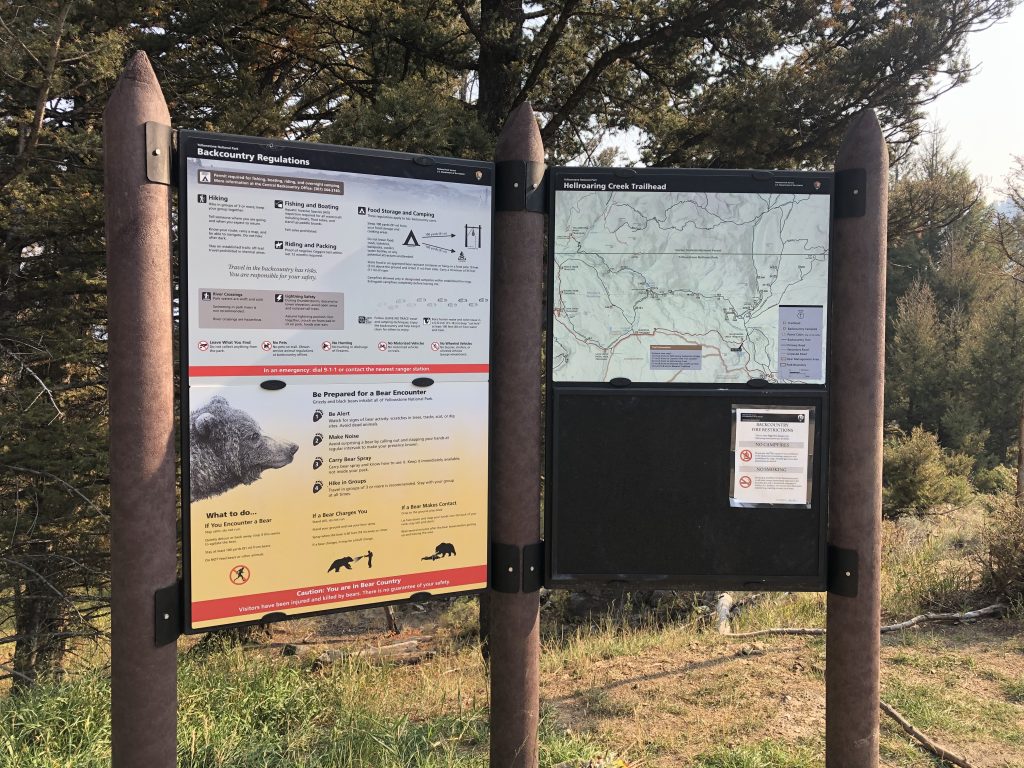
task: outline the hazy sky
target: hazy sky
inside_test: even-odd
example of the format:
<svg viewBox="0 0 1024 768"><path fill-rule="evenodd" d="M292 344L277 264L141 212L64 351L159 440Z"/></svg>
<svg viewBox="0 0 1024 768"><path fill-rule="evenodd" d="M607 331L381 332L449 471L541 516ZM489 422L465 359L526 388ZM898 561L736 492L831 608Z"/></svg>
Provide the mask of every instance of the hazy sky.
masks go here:
<svg viewBox="0 0 1024 768"><path fill-rule="evenodd" d="M985 177L993 193L1002 185L1003 179L1012 166L1014 155L1024 155L1024 103L1021 80L1022 71L1021 54L1024 47L1024 5L1017 8L1008 20L989 29L974 33L968 39L971 63L976 67L976 73L968 83L943 95L932 104L929 111L933 121L946 129L946 136L951 144L959 146L959 155L968 162L974 175Z"/></svg>

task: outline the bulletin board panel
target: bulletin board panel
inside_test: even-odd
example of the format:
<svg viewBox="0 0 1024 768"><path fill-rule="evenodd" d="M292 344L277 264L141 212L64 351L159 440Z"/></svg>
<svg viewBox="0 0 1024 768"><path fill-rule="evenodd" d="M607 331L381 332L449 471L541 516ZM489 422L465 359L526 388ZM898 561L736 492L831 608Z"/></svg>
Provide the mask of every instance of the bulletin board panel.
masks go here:
<svg viewBox="0 0 1024 768"><path fill-rule="evenodd" d="M179 131L179 166L182 488L186 634L448 594L476 593L488 585L487 466L493 168L491 163L191 131Z"/></svg>
<svg viewBox="0 0 1024 768"><path fill-rule="evenodd" d="M827 471L828 397L825 391L810 392L750 390L583 387L560 386L551 393L546 529L546 583L550 588L616 582L640 586L670 586L687 589L824 590L826 581ZM814 432L807 448L809 504L737 504L734 491L739 488L736 436L737 406L756 412L782 408L786 412L811 414Z"/></svg>

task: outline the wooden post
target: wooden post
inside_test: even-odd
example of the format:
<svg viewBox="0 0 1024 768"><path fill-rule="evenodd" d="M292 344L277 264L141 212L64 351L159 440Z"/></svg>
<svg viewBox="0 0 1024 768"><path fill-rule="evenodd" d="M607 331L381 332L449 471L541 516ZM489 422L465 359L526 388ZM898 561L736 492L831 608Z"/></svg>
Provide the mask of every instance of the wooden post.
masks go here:
<svg viewBox="0 0 1024 768"><path fill-rule="evenodd" d="M114 768L173 768L176 764L176 644L156 645L153 593L175 583L177 562L170 229L170 185L147 181L146 122L155 122L170 127L170 116L158 82L146 55L138 51L124 69L104 112L104 150L108 276L112 602L112 764Z"/></svg>
<svg viewBox="0 0 1024 768"><path fill-rule="evenodd" d="M537 543L540 538L541 431L542 427L541 394L542 369L544 214L524 210L498 211L495 217L492 335L491 434L491 540L520 548ZM489 650L491 677L490 768L534 768L538 765L539 685L539 592L504 593L489 591ZM512 112L497 142L496 162L544 163L543 145L531 105L524 103Z"/></svg>
<svg viewBox="0 0 1024 768"><path fill-rule="evenodd" d="M828 596L826 654L826 765L830 768L875 768L879 758L880 548L881 509L888 158L887 150L875 112L869 108L853 118L837 157L837 196L856 202L836 217L832 283L834 287L832 330L833 356L831 414L832 419L829 539L831 546L857 552L857 597ZM863 200L864 211L850 210Z"/></svg>

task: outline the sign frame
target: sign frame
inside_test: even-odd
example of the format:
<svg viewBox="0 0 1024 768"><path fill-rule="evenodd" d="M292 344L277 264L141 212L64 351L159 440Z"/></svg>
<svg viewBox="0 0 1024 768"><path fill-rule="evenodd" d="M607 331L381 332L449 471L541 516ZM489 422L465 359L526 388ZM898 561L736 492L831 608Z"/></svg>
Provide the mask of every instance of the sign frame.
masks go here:
<svg viewBox="0 0 1024 768"><path fill-rule="evenodd" d="M826 589L827 557L829 402L832 349L835 235L835 176L832 172L637 168L599 168L557 167L548 171L549 263L547 271L546 364L545 379L548 394L546 455L545 520L545 585L551 588L576 588L598 584L624 584L639 588L732 589L819 591ZM566 178L614 184L607 191L646 191L629 185L658 184L673 181L676 191L799 194L828 194L828 257L821 383L776 383L757 378L742 382L707 381L687 382L633 381L623 378L583 381L556 379L553 375L556 297L555 293L557 196ZM815 523L807 529L816 531L816 542L807 554L816 558L816 568L796 574L758 573L756 568L726 573L705 568L695 572L684 562L672 570L617 567L614 562L597 569L567 567L585 525L577 518L567 523L558 500L566 456L559 427L565 413L564 397L633 398L640 402L655 399L700 398L712 409L740 405L786 408L788 402L814 403L814 452L808 470ZM721 514L750 514L751 508L730 508L732 472L735 462L731 452L721 459L727 480L721 482ZM623 450L617 435L609 434L606 441L609 449ZM645 482L624 470L618 478L620 482ZM768 516L781 507L772 506L758 509Z"/></svg>
<svg viewBox="0 0 1024 768"><path fill-rule="evenodd" d="M331 160L331 168L312 166L310 170L327 170L376 176L465 183L488 188L490 205L485 222L490 230L485 239L489 252L487 289L489 302L493 283L493 256L494 166L492 162L296 141L290 141L201 131L179 130L176 161L179 246L177 317L180 329L178 347L179 356L181 435L181 470L183 634L199 634L222 629L251 627L277 621L326 615L342 612L419 601L438 596L448 597L475 594L486 588L490 581L488 501L485 483L484 504L478 536L483 542L483 578L472 588L432 594L428 591L405 592L353 605L332 604L331 608L289 609L287 613L270 611L259 617L196 627L193 614L193 562L191 476L189 422L191 401L189 367L193 357L188 318L191 307L188 232L189 202L198 185L189 183L188 161L196 158L188 149L197 141L237 143ZM290 381L302 385L302 379L283 374L248 379L242 386L281 389ZM429 377L416 377L412 372L404 382L419 387L430 387L435 381ZM488 376L484 379L474 378L485 391L485 414L489 407ZM369 386L380 385L381 381L371 375L360 379ZM484 315L489 330L492 321L493 306L488 306ZM485 417L483 442L489 444L489 418ZM352 382L342 374L332 378L339 385ZM448 383L467 381L442 374ZM490 347L488 329L485 354L489 363ZM387 384L398 384L393 375ZM267 281L267 289L274 287L273 281Z"/></svg>

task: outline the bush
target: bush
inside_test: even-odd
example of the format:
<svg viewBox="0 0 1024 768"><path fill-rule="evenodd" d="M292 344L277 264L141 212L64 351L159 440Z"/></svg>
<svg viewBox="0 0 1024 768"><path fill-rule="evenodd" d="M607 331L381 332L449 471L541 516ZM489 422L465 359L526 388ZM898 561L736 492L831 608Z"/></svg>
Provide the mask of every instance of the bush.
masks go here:
<svg viewBox="0 0 1024 768"><path fill-rule="evenodd" d="M945 451L939 444L937 436L919 427L914 427L909 436L898 427L891 427L888 431L883 448L883 515L893 518L908 514L920 514L940 504L962 504L971 497L973 490L969 477L974 460L963 454Z"/></svg>
<svg viewBox="0 0 1024 768"><path fill-rule="evenodd" d="M436 632L438 639L446 642L450 650L477 644L480 642L480 612L479 603L476 598L460 597L452 601L441 617L439 625Z"/></svg>
<svg viewBox="0 0 1024 768"><path fill-rule="evenodd" d="M997 465L993 468L979 470L975 475L974 484L979 492L989 494L1012 494L1016 487L1016 474L1014 470L1004 465Z"/></svg>
<svg viewBox="0 0 1024 768"><path fill-rule="evenodd" d="M984 504L990 520L983 564L983 588L995 596L1019 602L1024 599L1024 509L1022 503L1007 493L984 500Z"/></svg>

